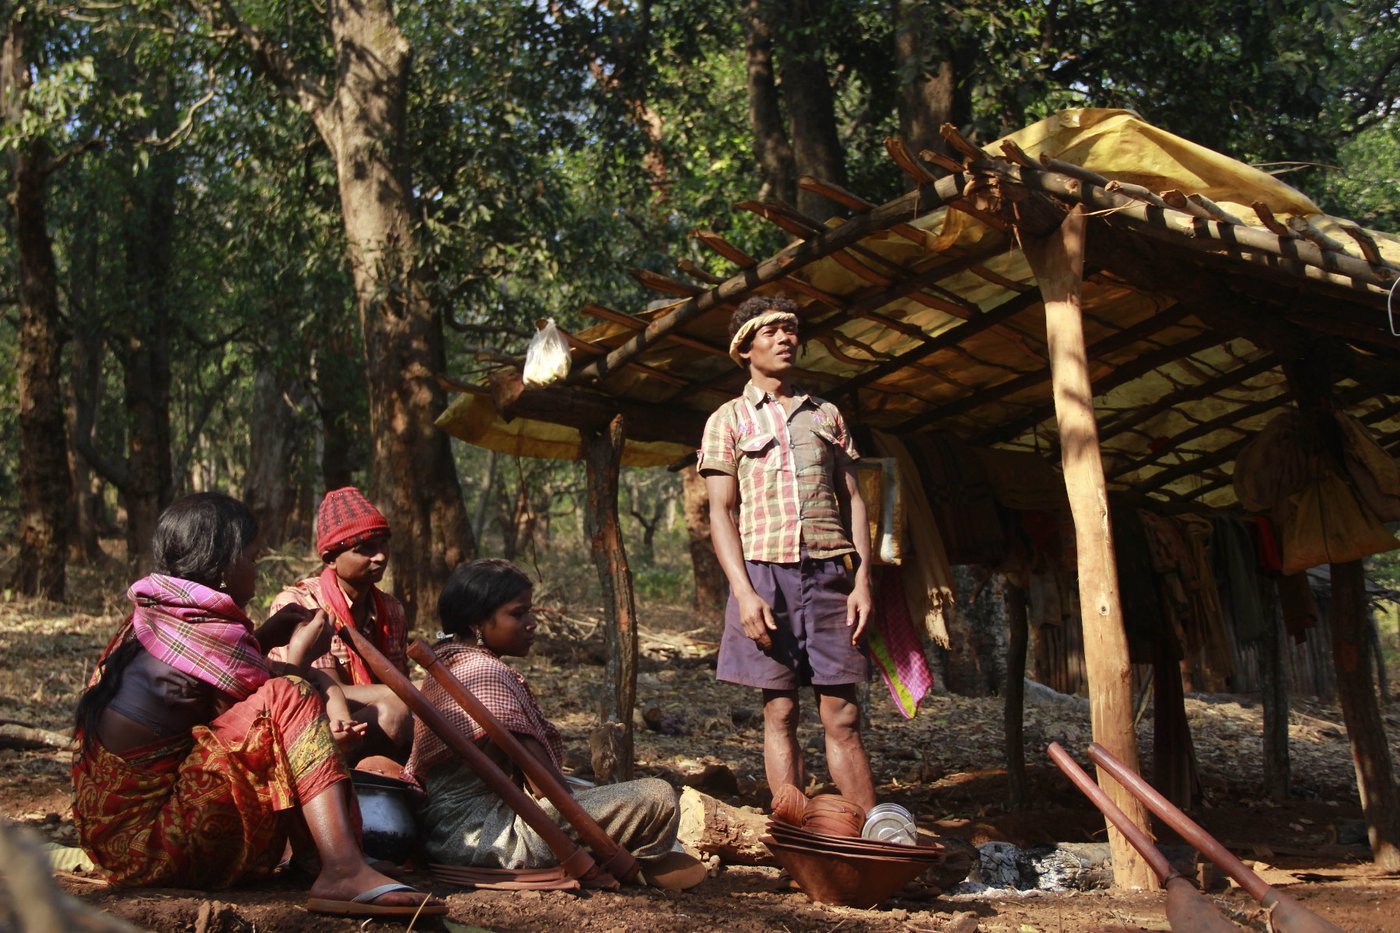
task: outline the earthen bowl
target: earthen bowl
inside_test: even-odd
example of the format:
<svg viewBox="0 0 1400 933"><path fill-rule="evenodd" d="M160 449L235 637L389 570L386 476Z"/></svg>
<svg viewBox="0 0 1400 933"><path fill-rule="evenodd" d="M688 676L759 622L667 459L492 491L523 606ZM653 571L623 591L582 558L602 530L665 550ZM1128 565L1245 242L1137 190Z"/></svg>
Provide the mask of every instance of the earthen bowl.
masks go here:
<svg viewBox="0 0 1400 933"><path fill-rule="evenodd" d="M768 833L779 842L799 847L820 851L897 856L937 861L947 858L947 850L939 844L925 841L918 845L908 845L854 837L829 835L772 821L767 826Z"/></svg>
<svg viewBox="0 0 1400 933"><path fill-rule="evenodd" d="M790 844L765 836L763 841L800 890L815 902L860 908L871 908L886 900L930 868L928 861L922 858L827 852Z"/></svg>
<svg viewBox="0 0 1400 933"><path fill-rule="evenodd" d="M864 808L838 795L822 795L811 799L807 804L801 826L808 831L843 837L859 837L865 821L865 813Z"/></svg>

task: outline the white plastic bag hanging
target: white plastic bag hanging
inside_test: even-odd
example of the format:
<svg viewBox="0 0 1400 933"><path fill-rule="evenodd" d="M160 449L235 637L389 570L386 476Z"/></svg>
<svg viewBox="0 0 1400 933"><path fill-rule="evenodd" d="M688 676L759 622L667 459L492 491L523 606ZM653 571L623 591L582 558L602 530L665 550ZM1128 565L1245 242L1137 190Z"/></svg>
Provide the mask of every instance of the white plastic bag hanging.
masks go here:
<svg viewBox="0 0 1400 933"><path fill-rule="evenodd" d="M522 375L522 382L528 386L544 386L564 380L569 374L571 363L567 340L557 327L553 318L549 318L532 338L528 347Z"/></svg>

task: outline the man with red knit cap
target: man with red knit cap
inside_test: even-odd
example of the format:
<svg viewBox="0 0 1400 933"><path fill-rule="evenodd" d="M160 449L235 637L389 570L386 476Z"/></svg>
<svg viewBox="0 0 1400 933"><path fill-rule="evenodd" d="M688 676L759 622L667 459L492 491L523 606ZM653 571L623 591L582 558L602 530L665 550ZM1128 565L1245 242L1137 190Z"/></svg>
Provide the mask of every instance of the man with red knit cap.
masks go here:
<svg viewBox="0 0 1400 933"><path fill-rule="evenodd" d="M406 641L407 623L402 603L377 587L387 567L387 542L391 534L387 519L356 487L345 487L328 492L317 510L316 548L325 565L321 572L284 589L273 601L269 613L294 603L312 610L321 609L336 622L351 625L370 640L393 665L407 675ZM402 762L409 752L413 736L412 717L405 703L377 679L354 651L337 635L327 653L312 664L341 685L355 723L341 724L344 730L363 738L350 756L351 760L382 754Z"/></svg>

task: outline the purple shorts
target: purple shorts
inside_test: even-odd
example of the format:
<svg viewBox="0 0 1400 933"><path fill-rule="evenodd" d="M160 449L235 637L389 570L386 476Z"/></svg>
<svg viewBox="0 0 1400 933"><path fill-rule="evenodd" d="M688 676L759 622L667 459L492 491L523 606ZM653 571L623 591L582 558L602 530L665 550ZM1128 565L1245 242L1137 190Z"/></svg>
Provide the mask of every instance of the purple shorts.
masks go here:
<svg viewBox="0 0 1400 933"><path fill-rule="evenodd" d="M788 690L806 686L846 685L865 681L869 664L861 648L851 646L851 629L846 626L847 600L853 585L843 559L814 559L805 557L798 563L745 562L749 578L757 593L772 606L777 630L770 632L774 646L765 652L742 630L737 601L731 593L725 615L725 626L719 651L716 675L720 681L767 689Z"/></svg>

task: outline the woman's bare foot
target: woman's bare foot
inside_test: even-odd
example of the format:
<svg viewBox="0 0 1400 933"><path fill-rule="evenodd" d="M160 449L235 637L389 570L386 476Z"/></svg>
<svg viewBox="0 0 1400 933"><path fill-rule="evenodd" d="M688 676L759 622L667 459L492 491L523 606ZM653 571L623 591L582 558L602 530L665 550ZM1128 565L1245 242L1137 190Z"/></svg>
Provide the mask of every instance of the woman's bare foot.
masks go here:
<svg viewBox="0 0 1400 933"><path fill-rule="evenodd" d="M346 874L323 870L313 883L310 890L311 897L331 901L350 901L364 892L383 885L395 885L396 881L370 867L367 863L361 862L358 869ZM397 906L418 907L427 898L427 906L440 907L443 903L423 891L388 891L374 899L373 903L382 906Z"/></svg>

